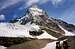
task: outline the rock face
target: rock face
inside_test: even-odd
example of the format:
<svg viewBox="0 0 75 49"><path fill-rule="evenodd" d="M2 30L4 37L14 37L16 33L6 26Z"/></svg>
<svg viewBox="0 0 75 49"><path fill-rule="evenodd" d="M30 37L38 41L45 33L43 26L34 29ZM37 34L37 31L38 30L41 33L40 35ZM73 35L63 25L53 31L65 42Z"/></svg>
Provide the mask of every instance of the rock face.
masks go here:
<svg viewBox="0 0 75 49"><path fill-rule="evenodd" d="M14 22L21 24L22 25L26 25L29 21L32 25L33 23L39 26L41 30L45 30L49 33L50 32L57 32L55 33L62 35L60 34L64 34L64 32L58 25L54 19L48 17L47 13L43 10L39 8L35 7L30 7L32 8L27 9L27 11L25 15L20 18L17 18L10 22ZM16 21L17 21L18 22L16 22Z"/></svg>
<svg viewBox="0 0 75 49"><path fill-rule="evenodd" d="M75 25L71 24L67 24L69 23L63 21L63 20L52 18L53 20L59 24L65 29L71 32L75 32Z"/></svg>

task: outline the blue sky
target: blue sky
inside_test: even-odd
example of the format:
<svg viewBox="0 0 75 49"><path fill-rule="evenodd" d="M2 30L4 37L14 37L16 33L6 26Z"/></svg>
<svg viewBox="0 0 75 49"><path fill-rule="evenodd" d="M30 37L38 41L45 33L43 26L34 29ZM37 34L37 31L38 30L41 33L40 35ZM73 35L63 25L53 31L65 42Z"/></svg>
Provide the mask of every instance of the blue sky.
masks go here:
<svg viewBox="0 0 75 49"><path fill-rule="evenodd" d="M41 8L45 10L45 12L46 10L50 18L51 17L58 18L63 20L69 23L75 24L75 0L0 0L0 21L4 20L7 21L8 21L16 17L21 16L25 14L25 9L31 6L32 5L36 4L36 5L40 7L38 8Z"/></svg>

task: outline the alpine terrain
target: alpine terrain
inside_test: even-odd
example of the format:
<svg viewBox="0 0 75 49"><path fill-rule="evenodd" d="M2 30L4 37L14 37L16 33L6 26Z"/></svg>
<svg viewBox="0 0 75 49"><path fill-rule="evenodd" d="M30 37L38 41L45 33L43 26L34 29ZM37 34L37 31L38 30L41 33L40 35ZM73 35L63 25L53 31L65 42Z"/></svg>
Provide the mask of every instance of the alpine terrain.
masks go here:
<svg viewBox="0 0 75 49"><path fill-rule="evenodd" d="M74 43L70 45L73 45L74 44L75 45L74 41L75 39L74 35L75 37L75 26L73 24L69 24L65 22L62 20L53 18L48 16L46 12L47 11L43 11L45 10L38 8L37 6L33 6L31 7L27 9L26 8L26 12L24 16L18 17L14 19L7 23L0 23L0 45L7 47L6 49L51 49L49 48L55 49L55 45L57 41L60 41L62 44L62 41L72 39L73 39L73 41L69 43ZM73 46L70 48L73 49L75 48L74 46Z"/></svg>

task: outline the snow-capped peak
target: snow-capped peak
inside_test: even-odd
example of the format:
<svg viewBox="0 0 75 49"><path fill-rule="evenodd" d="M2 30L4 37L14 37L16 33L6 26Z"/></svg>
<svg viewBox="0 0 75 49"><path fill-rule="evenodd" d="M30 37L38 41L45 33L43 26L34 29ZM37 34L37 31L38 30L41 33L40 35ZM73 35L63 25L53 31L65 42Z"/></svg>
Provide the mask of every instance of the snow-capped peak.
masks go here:
<svg viewBox="0 0 75 49"><path fill-rule="evenodd" d="M60 37L64 35L62 34L66 34L63 32L65 32L59 25L58 27L57 21L56 23L55 19L51 18L49 20L48 14L47 16L46 12L41 9L37 7L30 7L27 11L26 13L27 14L22 17L18 19L13 20L16 21L18 20L18 22L14 23L6 23L8 24L4 23L2 23L6 25L4 25L0 24L0 32L3 34L0 34L0 36L13 37L22 37L20 36L25 37L35 38L35 37L39 39L49 38L52 39L56 40ZM13 21L12 20L12 22L13 22ZM8 30L7 31L7 29L8 29ZM44 30L44 31L43 32L43 30ZM34 34L34 32L35 32L35 33ZM67 34L68 34L68 33L67 32Z"/></svg>
<svg viewBox="0 0 75 49"><path fill-rule="evenodd" d="M29 12L33 15L31 16L42 15L44 14L42 9L39 8L35 6L30 8L29 7Z"/></svg>
<svg viewBox="0 0 75 49"><path fill-rule="evenodd" d="M48 19L48 17L45 11L35 6L31 6L33 7L28 8L25 14L25 15L18 19L17 19L19 24L23 24L24 25L29 22L31 21L32 22L41 22L46 23L44 21Z"/></svg>

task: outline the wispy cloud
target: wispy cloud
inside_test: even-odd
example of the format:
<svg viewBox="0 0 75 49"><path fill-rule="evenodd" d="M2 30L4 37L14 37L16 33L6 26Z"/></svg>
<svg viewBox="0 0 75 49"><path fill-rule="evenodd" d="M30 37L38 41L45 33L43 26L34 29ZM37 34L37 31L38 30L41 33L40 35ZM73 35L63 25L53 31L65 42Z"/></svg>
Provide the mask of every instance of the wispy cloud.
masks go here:
<svg viewBox="0 0 75 49"><path fill-rule="evenodd" d="M37 3L39 4L48 3L46 2L51 1L53 5L56 5L63 1L64 0L2 0L4 1L0 2L0 9L3 9L7 7L17 3L21 1L25 2L26 7L30 6Z"/></svg>
<svg viewBox="0 0 75 49"><path fill-rule="evenodd" d="M52 2L53 5L58 5L58 4L63 2L65 0L28 0L28 2L26 4L29 6L36 3L41 4L49 2L47 1Z"/></svg>
<svg viewBox="0 0 75 49"><path fill-rule="evenodd" d="M29 0L27 1L23 0L25 1L25 5L22 7L18 9L23 9L35 4L43 4L48 2L49 1L51 0Z"/></svg>
<svg viewBox="0 0 75 49"><path fill-rule="evenodd" d="M12 5L17 3L21 1L22 0L2 0L4 1L0 2L0 10Z"/></svg>
<svg viewBox="0 0 75 49"><path fill-rule="evenodd" d="M5 20L5 15L1 14L3 15L0 15L0 20Z"/></svg>
<svg viewBox="0 0 75 49"><path fill-rule="evenodd" d="M56 7L64 2L66 0L51 0L52 4Z"/></svg>
<svg viewBox="0 0 75 49"><path fill-rule="evenodd" d="M25 5L27 5L24 7L28 7L34 4L43 4L48 2L52 3L53 6L57 6L65 1L63 0L28 0Z"/></svg>
<svg viewBox="0 0 75 49"><path fill-rule="evenodd" d="M27 7L37 3L40 4L42 4L48 2L50 0L4 0L0 2L0 10L8 7L9 6L10 6L17 3L22 1L25 2L25 7Z"/></svg>
<svg viewBox="0 0 75 49"><path fill-rule="evenodd" d="M51 0L30 0L25 4L29 6L35 4L35 3L42 4L47 2Z"/></svg>
<svg viewBox="0 0 75 49"><path fill-rule="evenodd" d="M62 14L61 17L62 15L61 19L69 23L74 24L75 24L75 3L73 4L72 2L72 4L69 8L64 11L64 13L62 13Z"/></svg>

